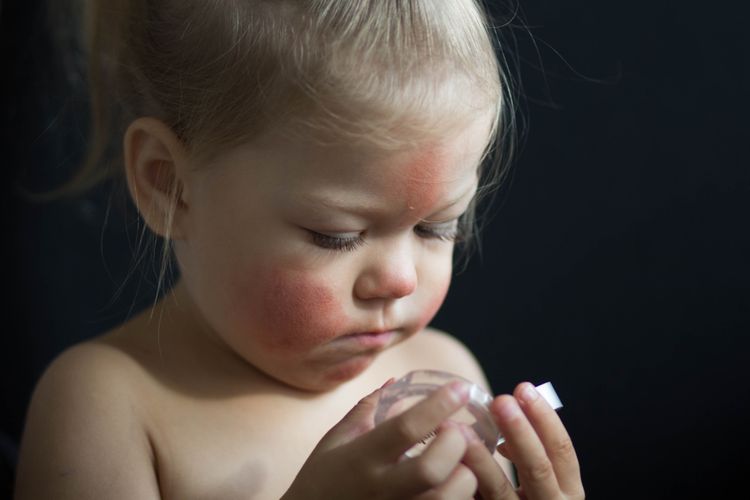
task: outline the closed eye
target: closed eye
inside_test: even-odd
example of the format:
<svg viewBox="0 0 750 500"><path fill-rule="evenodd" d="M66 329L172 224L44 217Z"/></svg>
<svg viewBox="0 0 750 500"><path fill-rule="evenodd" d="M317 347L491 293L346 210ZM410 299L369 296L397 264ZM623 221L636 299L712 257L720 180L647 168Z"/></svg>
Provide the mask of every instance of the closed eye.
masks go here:
<svg viewBox="0 0 750 500"><path fill-rule="evenodd" d="M362 235L358 233L336 235L332 235L309 230L308 231L311 235L314 244L322 248L338 251L352 251L364 244L364 239Z"/></svg>
<svg viewBox="0 0 750 500"><path fill-rule="evenodd" d="M325 249L343 252L348 252L356 250L366 242L363 233L352 233L330 234L315 231L307 229L308 232L311 236L312 242L317 246ZM439 223L425 222L414 227L414 231L420 238L451 242L459 241L463 233L460 219L453 220Z"/></svg>
<svg viewBox="0 0 750 500"><path fill-rule="evenodd" d="M423 238L430 239L437 239L443 241L455 241L460 238L461 232L458 218L453 220L439 223L425 223L415 226L414 230L416 234Z"/></svg>

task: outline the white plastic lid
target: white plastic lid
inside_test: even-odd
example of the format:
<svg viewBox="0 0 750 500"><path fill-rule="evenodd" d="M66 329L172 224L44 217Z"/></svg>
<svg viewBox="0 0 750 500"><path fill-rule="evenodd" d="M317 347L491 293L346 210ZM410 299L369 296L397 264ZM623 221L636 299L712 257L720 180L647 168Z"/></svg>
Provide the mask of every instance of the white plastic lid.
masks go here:
<svg viewBox="0 0 750 500"><path fill-rule="evenodd" d="M563 406L558 396L551 383L552 382L547 382L535 387L538 393L539 392L543 399L555 410L559 409Z"/></svg>

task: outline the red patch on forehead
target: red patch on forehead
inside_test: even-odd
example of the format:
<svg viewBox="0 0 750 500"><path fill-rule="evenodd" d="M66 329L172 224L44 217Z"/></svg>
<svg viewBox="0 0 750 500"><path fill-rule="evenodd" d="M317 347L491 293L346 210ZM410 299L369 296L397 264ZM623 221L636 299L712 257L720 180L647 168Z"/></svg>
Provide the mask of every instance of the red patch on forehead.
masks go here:
<svg viewBox="0 0 750 500"><path fill-rule="evenodd" d="M403 186L409 210L419 212L431 212L439 201L450 188L451 183L456 180L456 173L452 172L444 151L439 146L431 145L418 153L408 161L404 167L404 182Z"/></svg>

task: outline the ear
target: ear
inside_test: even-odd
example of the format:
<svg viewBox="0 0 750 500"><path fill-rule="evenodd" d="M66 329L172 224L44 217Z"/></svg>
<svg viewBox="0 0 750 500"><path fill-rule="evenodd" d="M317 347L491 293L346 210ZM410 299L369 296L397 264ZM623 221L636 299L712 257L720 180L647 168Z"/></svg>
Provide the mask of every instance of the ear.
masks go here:
<svg viewBox="0 0 750 500"><path fill-rule="evenodd" d="M154 118L142 117L132 122L125 133L123 146L126 177L129 190L136 206L149 228L158 235L173 240L179 240L185 237L184 225L185 213L188 209L185 177L188 167L188 155L183 144L172 130L162 122Z"/></svg>

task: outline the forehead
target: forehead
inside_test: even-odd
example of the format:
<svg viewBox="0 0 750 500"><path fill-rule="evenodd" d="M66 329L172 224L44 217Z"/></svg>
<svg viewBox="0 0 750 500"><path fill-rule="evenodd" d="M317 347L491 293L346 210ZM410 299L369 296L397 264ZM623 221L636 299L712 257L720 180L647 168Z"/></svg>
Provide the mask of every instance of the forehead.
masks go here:
<svg viewBox="0 0 750 500"><path fill-rule="evenodd" d="M243 204L271 202L275 205L321 207L327 204L333 208L350 207L352 212L375 214L397 213L413 218L438 218L444 215L442 209L455 202L454 210L460 210L473 196L477 184L478 168L486 148L493 122L490 114L481 117L454 121L429 136L410 141L404 137L405 146L395 150L367 141L351 141L331 136L322 142L319 137L292 135L278 129L240 147L219 155L211 167L196 170L195 175L203 179L201 190L216 194L228 203L230 199L244 200Z"/></svg>
<svg viewBox="0 0 750 500"><path fill-rule="evenodd" d="M275 185L301 197L330 200L332 205L345 206L371 207L374 212L385 208L425 215L430 214L435 207L464 199L467 194L471 195L476 187L478 168L485 149L490 126L487 118L463 123L435 136L396 151L382 149L373 144L361 143L351 144L331 142L324 144L314 141L279 142L272 150L276 156L268 165L274 168Z"/></svg>

